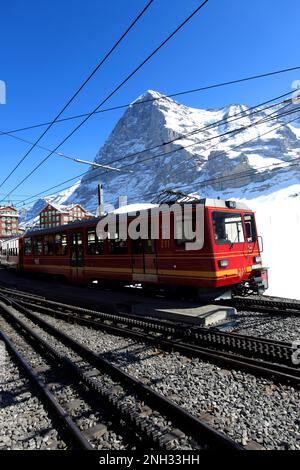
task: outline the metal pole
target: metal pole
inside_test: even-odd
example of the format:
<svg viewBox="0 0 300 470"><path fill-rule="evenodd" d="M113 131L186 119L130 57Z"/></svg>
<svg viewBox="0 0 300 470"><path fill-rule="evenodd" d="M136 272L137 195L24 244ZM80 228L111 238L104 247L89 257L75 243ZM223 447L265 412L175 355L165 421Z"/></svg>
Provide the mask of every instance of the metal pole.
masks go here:
<svg viewBox="0 0 300 470"><path fill-rule="evenodd" d="M99 216L103 216L104 214L104 197L103 186L102 184L98 184L98 196L99 212Z"/></svg>

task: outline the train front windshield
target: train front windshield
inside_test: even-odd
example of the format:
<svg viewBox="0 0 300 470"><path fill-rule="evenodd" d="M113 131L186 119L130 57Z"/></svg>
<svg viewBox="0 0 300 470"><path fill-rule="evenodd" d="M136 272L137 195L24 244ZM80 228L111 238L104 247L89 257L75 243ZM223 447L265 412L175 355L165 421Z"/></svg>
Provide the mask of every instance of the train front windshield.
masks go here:
<svg viewBox="0 0 300 470"><path fill-rule="evenodd" d="M242 218L241 214L237 213L221 212L213 212L212 215L214 231L214 237L217 244L228 244L243 243L245 240L243 228Z"/></svg>
<svg viewBox="0 0 300 470"><path fill-rule="evenodd" d="M246 241L249 243L254 243L257 237L254 216L253 214L244 214L245 233L243 226L243 217L241 213L220 212L213 212L212 215L215 242L220 245L225 244L230 244L243 243Z"/></svg>

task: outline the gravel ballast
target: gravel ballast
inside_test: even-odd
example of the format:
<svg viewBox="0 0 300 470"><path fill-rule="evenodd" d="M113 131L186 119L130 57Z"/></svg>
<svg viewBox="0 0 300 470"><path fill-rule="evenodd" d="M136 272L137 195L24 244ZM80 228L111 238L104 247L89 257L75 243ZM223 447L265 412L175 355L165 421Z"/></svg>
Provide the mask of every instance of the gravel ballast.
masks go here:
<svg viewBox="0 0 300 470"><path fill-rule="evenodd" d="M174 429L174 426L156 411L150 409L134 396L130 394L115 382L107 374L102 374L91 377L102 389L114 394L118 400L119 405L123 406L126 410L143 415L149 426L154 430L157 435L162 437L170 432L173 436L174 431L179 432L180 438L176 439L175 448L183 450L198 449L202 447L198 443L194 442L192 438L179 431ZM15 314L29 325L59 352L67 356L85 371L94 372L93 368L70 349L48 334L33 324L30 320L15 311ZM78 407L68 410L73 418L82 430L87 430L96 424L98 413L92 414L91 410L83 403ZM121 437L117 435L109 429L97 442L96 448L101 449L106 449L119 450L127 448L131 449L131 446L125 446ZM71 402L79 403L80 397L74 394L74 390L67 386L63 386L62 391L55 390L56 397L62 394L60 398L61 404L64 406ZM33 351L27 352L24 339L19 337L17 342L18 349L30 359L31 364L41 367L44 365L39 356ZM5 322L5 328L9 334L15 334L11 326L1 319L2 327ZM110 422L106 422L107 428L109 428Z"/></svg>
<svg viewBox="0 0 300 470"><path fill-rule="evenodd" d="M48 413L45 409L39 398L33 393L32 388L19 369L15 364L11 356L5 349L4 343L0 342L1 354L0 391L0 449L28 450L62 448L65 446L49 418Z"/></svg>
<svg viewBox="0 0 300 470"><path fill-rule="evenodd" d="M109 334L87 327L69 323L48 316L40 315L46 320L74 338L105 357L131 374L139 378L159 392L173 400L196 416L206 420L216 428L243 445L255 443L267 449L300 449L300 415L299 410L300 392L291 386L275 384L270 380L256 377L250 374L239 371L224 369L196 358L190 359L176 352L168 353L162 352L150 346L128 339Z"/></svg>

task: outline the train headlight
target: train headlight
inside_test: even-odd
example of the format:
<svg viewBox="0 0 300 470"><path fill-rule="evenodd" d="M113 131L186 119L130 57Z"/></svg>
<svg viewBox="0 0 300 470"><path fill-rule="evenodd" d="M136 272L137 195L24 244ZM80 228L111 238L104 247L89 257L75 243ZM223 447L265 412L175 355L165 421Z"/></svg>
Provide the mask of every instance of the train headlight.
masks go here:
<svg viewBox="0 0 300 470"><path fill-rule="evenodd" d="M221 259L223 260L219 260L218 263L219 267L224 268L228 266L229 265L229 261L226 259Z"/></svg>
<svg viewBox="0 0 300 470"><path fill-rule="evenodd" d="M256 256L253 258L255 264L256 263L261 263L262 261L262 260L261 256Z"/></svg>

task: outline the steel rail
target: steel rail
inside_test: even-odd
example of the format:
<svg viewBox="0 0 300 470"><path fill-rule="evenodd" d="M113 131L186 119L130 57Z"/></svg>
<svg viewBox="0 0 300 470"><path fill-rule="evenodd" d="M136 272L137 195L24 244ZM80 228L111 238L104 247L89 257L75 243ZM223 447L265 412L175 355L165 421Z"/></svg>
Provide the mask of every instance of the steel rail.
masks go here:
<svg viewBox="0 0 300 470"><path fill-rule="evenodd" d="M107 321L117 324L122 324L132 328L140 328L147 332L151 332L163 334L166 336L173 336L176 340L181 339L186 342L191 346L198 346L216 348L250 357L255 357L264 360L266 359L293 367L292 361L293 349L291 343L252 336L242 335L236 333L222 332L212 328L204 328L196 326L171 322L167 322L155 319L144 318L104 313L72 306L44 299L31 299L31 302L24 300L19 300L20 303L43 313L57 316L65 310L69 315L68 319L87 324L87 317L91 317L104 327L108 330ZM126 328L126 336L133 336L132 330ZM55 309L43 306L48 305L57 309ZM96 321L89 326L96 326ZM9 297L16 294L8 294Z"/></svg>
<svg viewBox="0 0 300 470"><path fill-rule="evenodd" d="M50 408L67 432L72 441L81 449L88 450L92 450L93 448L89 442L65 410L57 401L47 386L34 371L30 365L17 349L9 337L4 332L0 330L0 336L6 346L25 373L26 377L32 382L37 389L42 399L48 408Z"/></svg>
<svg viewBox="0 0 300 470"><path fill-rule="evenodd" d="M127 329L123 327L101 323L78 316L76 317L67 313L56 311L42 307L37 307L41 312L71 322L76 322L82 325L106 331L110 333L125 337L130 337L136 340L149 343L161 348L169 351L176 350L186 355L194 357L200 357L218 363L247 371L256 375L261 376L261 375L275 378L281 382L293 383L295 385L300 385L300 369L285 365L268 362L261 359L257 359L238 355L234 353L203 347L177 339L167 339L142 332ZM35 308L34 303L30 306Z"/></svg>
<svg viewBox="0 0 300 470"><path fill-rule="evenodd" d="M93 405L103 407L103 402L110 408L113 414L118 416L120 420L125 420L127 425L131 426L134 425L136 429L133 431L138 432L144 443L146 442L150 447L159 449L170 450L172 442L163 440L164 434L160 436L156 427L148 423L136 412L134 413L118 404L114 395L105 391L84 372L82 371L80 367L70 360L68 357L61 354L23 321L15 316L13 312L4 307L0 302L0 307L11 325L19 327L21 334L26 337L26 340L37 345L38 349L41 349L50 361L56 365L64 366L69 373L78 380L77 386L83 384L88 390L88 392L92 399Z"/></svg>
<svg viewBox="0 0 300 470"><path fill-rule="evenodd" d="M120 312L119 314L103 312L67 304L50 300L43 297L37 297L37 296L10 289L5 289L8 295L14 295L18 297L30 299L34 302L43 303L52 306L61 311L66 310L75 313L93 317L104 320L108 320L114 322L126 323L141 327L144 326L157 331L164 331L181 336L187 336L191 337L200 333L207 333L213 331L214 333L218 332L218 337L227 338L234 338L247 340L252 338L254 340L266 344L271 344L282 347L287 345L288 349L291 345L291 342L278 341L267 338L259 338L255 336L235 334L236 333L222 332L218 331L217 328L211 327L202 327L184 322L180 321L176 322L171 320L157 318L137 315ZM0 292L4 290L0 287Z"/></svg>
<svg viewBox="0 0 300 470"><path fill-rule="evenodd" d="M247 297L234 297L231 302L232 305L240 309L250 310L254 310L261 313L275 314L284 316L291 315L300 315L300 302L290 302L283 300L276 300Z"/></svg>

